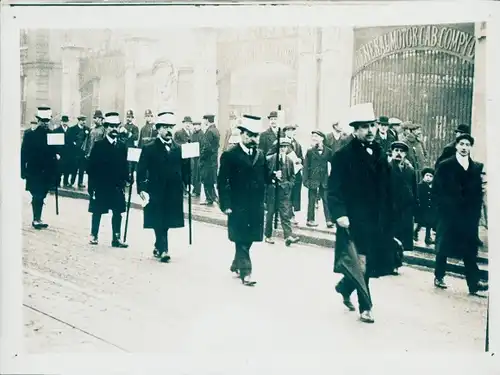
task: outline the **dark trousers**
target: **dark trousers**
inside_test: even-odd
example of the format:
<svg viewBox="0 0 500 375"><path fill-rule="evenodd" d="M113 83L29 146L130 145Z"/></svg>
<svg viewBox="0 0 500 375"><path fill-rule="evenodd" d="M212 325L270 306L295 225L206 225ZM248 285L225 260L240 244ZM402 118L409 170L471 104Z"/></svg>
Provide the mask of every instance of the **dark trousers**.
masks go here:
<svg viewBox="0 0 500 375"><path fill-rule="evenodd" d="M431 227L426 227L425 236L425 240L430 240L431 238ZM419 232L423 226L421 224L417 224L417 225L414 232L414 238L417 238L419 233Z"/></svg>
<svg viewBox="0 0 500 375"><path fill-rule="evenodd" d="M193 194L197 196L199 196L201 192L201 178L200 174L199 161L197 158L193 158L192 161L191 171L192 175L191 177L193 188Z"/></svg>
<svg viewBox="0 0 500 375"><path fill-rule="evenodd" d="M207 203L213 203L217 201L217 195L215 189L215 185L213 184L207 184L203 183L206 200Z"/></svg>
<svg viewBox="0 0 500 375"><path fill-rule="evenodd" d="M266 214L265 225L265 237L269 238L272 237L273 232L274 216L275 212L277 211L279 215L281 225L283 229L284 239L288 238L292 236L291 220L292 214L292 209L290 199L290 195L285 195L280 192L278 199L278 203L276 206L274 202L274 196L268 203Z"/></svg>
<svg viewBox="0 0 500 375"><path fill-rule="evenodd" d="M349 297L356 289L356 284L348 277L344 276L339 283L338 287L344 297ZM370 310L372 309L371 301L367 300L365 296L357 290L358 301L359 305L359 311L362 312ZM365 273L365 282L369 293L371 294L369 288L369 278Z"/></svg>
<svg viewBox="0 0 500 375"><path fill-rule="evenodd" d="M240 277L244 277L251 274L252 270L252 265L250 257L250 249L252 245L252 241L248 243L235 243L235 256L232 263L231 269L239 270Z"/></svg>
<svg viewBox="0 0 500 375"><path fill-rule="evenodd" d="M470 290L475 290L476 287L479 280L479 269L477 263L477 255L468 255L463 257L464 266L465 270L466 281L468 286ZM437 279L444 279L446 272L447 260L447 256L438 253L436 256L435 277Z"/></svg>
<svg viewBox="0 0 500 375"><path fill-rule="evenodd" d="M80 154L80 152L76 155L74 155L73 160L72 166L70 172L71 177L70 180L70 185L74 185L77 175L78 177L78 185L82 185L83 183L84 175L86 168L86 164L87 160L84 155L83 150Z"/></svg>
<svg viewBox="0 0 500 375"><path fill-rule="evenodd" d="M112 224L113 240L120 238L122 218L121 212L113 211L112 216ZM93 236L98 237L100 224L101 220L102 214L92 213L91 234Z"/></svg>
<svg viewBox="0 0 500 375"><path fill-rule="evenodd" d="M155 249L159 251L161 253L163 252L168 253L169 246L168 245L168 228L156 228L154 229L155 235Z"/></svg>
<svg viewBox="0 0 500 375"><path fill-rule="evenodd" d="M44 201L45 198L47 194L47 192L31 192L32 197L32 201L31 203L32 205L33 221L40 221L41 219L43 209Z"/></svg>
<svg viewBox="0 0 500 375"><path fill-rule="evenodd" d="M330 215L327 203L326 189L321 186L316 189L308 189L308 202L307 221L315 221L315 215L316 203L320 198L323 203L323 208L325 216L326 221L329 222L331 221Z"/></svg>

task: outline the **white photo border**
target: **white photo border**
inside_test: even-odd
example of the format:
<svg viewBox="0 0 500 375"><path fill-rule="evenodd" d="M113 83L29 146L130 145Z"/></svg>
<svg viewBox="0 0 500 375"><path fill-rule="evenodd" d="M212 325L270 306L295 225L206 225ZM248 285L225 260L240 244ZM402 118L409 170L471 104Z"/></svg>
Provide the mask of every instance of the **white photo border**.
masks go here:
<svg viewBox="0 0 500 375"><path fill-rule="evenodd" d="M278 26L375 26L475 22L487 21L488 55L487 156L492 166L488 169L489 201L489 240L492 250L500 242L498 222L500 207L493 193L500 184L494 165L499 156L493 140L500 139L500 128L496 126L496 111L500 107L498 78L500 35L500 14L498 4L484 1L446 2L433 1L413 2L367 2L354 4L349 2L300 6L256 6L252 5L220 6L111 6L1 6L0 124L1 146L1 210L0 257L1 303L0 326L1 344L0 368L2 373L52 373L79 372L92 373L109 368L106 372L147 373L161 369L170 373L207 373L219 369L221 373L252 373L272 369L274 373L292 372L327 373L345 368L351 374L368 366L373 373L400 372L407 374L434 373L452 369L455 374L470 373L490 374L488 370L494 364L492 354L443 353L427 355L425 361L413 353L381 353L375 347L373 353L354 353L355 358L342 354L347 361L337 357L340 353L283 353L278 350L263 357L249 353L247 358L227 354L218 358L188 358L174 353L158 355L73 355L67 354L23 355L23 345L21 220L23 184L20 179L19 158L20 91L18 73L20 68L19 29L47 28L54 29L97 28L117 28L138 29L161 28ZM492 298L490 304L490 351L497 350L496 343L492 338L499 337L495 316L499 310L496 299ZM489 254L490 294L496 291L497 279L491 265L496 265L496 256L493 250Z"/></svg>

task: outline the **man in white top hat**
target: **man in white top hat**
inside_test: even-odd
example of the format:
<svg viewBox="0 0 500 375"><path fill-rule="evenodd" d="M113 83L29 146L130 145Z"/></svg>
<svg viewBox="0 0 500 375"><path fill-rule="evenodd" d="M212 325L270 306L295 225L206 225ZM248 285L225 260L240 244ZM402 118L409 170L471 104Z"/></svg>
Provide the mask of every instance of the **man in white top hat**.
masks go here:
<svg viewBox="0 0 500 375"><path fill-rule="evenodd" d="M241 132L241 138L240 142L223 153L220 160L220 167L217 182L220 209L228 216L228 230L229 240L235 243L235 257L230 268L231 272L238 273L243 285L252 286L257 283L251 278L252 266L250 255L250 248L254 242L259 242L263 241L264 196L266 184L272 183L271 174L263 152L257 148L259 136L262 130L261 118L244 114L241 123L237 125Z"/></svg>
<svg viewBox="0 0 500 375"><path fill-rule="evenodd" d="M336 287L336 291L342 295L344 305L354 312L354 307L350 300L350 295L357 289L361 322L373 323L371 294L368 285L370 277L378 277L392 274L394 269L396 242L393 235L392 195L390 189L390 170L386 154L375 140L377 126L372 104L368 103L351 107L349 124L353 129L353 138L343 147L336 152L331 159L331 172L329 177L327 199L332 219L336 222L337 227L335 247L335 259L334 272L341 273L345 276Z"/></svg>
<svg viewBox="0 0 500 375"><path fill-rule="evenodd" d="M183 195L185 187L190 188L189 173L189 167L190 159L182 159L181 147L173 141L174 129L176 122L175 115L171 112L163 112L158 115L156 126L158 135L156 140L145 145L142 150L137 169L137 189L138 193L145 204L144 211L144 220L143 227L154 230L156 239L154 247L153 255L165 263L170 261L168 234L169 228L184 228L184 218Z"/></svg>
<svg viewBox="0 0 500 375"><path fill-rule="evenodd" d="M122 215L126 210L126 202L124 190L127 183L131 181L131 176L128 169L127 152L127 148L122 142L118 142L118 131L121 121L117 112L110 112L105 115L106 131L106 135L104 139L96 141L89 156L87 174L88 172L88 190L90 197L89 212L92 212L92 220L90 244L97 245L98 241L99 228L102 215L112 211L112 247L121 248L126 248L129 246L121 241L121 231Z"/></svg>
<svg viewBox="0 0 500 375"><path fill-rule="evenodd" d="M48 145L47 142L47 134L51 133L49 126L52 116L51 108L47 106L40 106L36 115L37 121L37 127L33 130L25 134L21 148L21 177L26 180L26 184L25 189L31 193L32 197L32 205L33 217L32 226L36 229L43 229L49 226L41 221L42 212L45 198L49 190L58 184L57 155L57 147Z"/></svg>

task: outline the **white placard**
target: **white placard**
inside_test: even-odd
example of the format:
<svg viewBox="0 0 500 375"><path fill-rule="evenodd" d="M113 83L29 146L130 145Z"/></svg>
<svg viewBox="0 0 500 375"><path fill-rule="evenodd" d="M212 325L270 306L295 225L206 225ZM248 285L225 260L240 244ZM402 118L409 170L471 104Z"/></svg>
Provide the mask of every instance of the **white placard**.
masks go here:
<svg viewBox="0 0 500 375"><path fill-rule="evenodd" d="M291 152L287 154L287 157L291 159L294 164L296 164L302 161L300 161L300 160L294 151L291 151Z"/></svg>
<svg viewBox="0 0 500 375"><path fill-rule="evenodd" d="M50 145L64 145L65 143L65 134L63 133L51 133L47 134L47 144Z"/></svg>
<svg viewBox="0 0 500 375"><path fill-rule="evenodd" d="M190 143L186 143L181 145L181 149L182 157L183 159L199 157L200 155L200 151L199 142L194 142Z"/></svg>
<svg viewBox="0 0 500 375"><path fill-rule="evenodd" d="M328 177L331 173L331 163L329 162L327 162L327 171Z"/></svg>
<svg viewBox="0 0 500 375"><path fill-rule="evenodd" d="M294 163L294 174L296 174L303 169L303 165L300 163Z"/></svg>
<svg viewBox="0 0 500 375"><path fill-rule="evenodd" d="M139 148L129 147L128 150L127 156L127 160L131 162L138 162L141 154L141 148Z"/></svg>

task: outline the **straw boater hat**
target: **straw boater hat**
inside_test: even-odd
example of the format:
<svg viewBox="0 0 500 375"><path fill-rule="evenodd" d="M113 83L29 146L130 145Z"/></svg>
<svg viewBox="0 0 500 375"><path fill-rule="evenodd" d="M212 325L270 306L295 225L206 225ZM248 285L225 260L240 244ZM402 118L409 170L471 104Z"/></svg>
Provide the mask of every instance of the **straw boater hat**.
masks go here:
<svg viewBox="0 0 500 375"><path fill-rule="evenodd" d="M236 127L241 130L246 130L250 132L255 134L259 134L262 132L262 128L261 117L254 116L250 115L243 115L241 120L242 120Z"/></svg>
<svg viewBox="0 0 500 375"><path fill-rule="evenodd" d="M47 122L51 120L52 116L52 111L50 107L48 106L41 106L37 108L37 113L35 117L39 120L43 122Z"/></svg>
<svg viewBox="0 0 500 375"><path fill-rule="evenodd" d="M371 103L364 103L358 104L353 106L349 108L348 122L351 127L356 128L360 125L368 123L372 123L376 122L376 118L374 113L373 104Z"/></svg>
<svg viewBox="0 0 500 375"><path fill-rule="evenodd" d="M163 126L165 126L174 127L176 124L176 120L175 116L173 112L162 112L158 114L156 123L155 125L157 129Z"/></svg>
<svg viewBox="0 0 500 375"><path fill-rule="evenodd" d="M113 125L117 126L121 124L120 118L118 112L107 112L105 116L104 122L109 125Z"/></svg>

